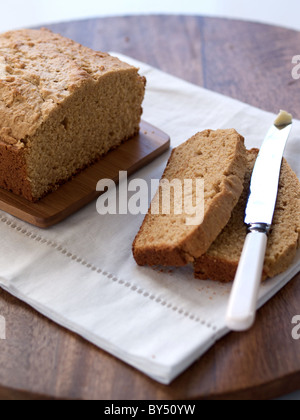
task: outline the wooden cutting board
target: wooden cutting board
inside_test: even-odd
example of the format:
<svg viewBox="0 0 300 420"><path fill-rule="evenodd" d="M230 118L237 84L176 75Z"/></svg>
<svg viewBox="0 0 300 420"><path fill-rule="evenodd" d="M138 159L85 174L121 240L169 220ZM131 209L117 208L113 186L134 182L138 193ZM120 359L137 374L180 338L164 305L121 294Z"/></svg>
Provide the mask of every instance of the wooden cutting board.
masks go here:
<svg viewBox="0 0 300 420"><path fill-rule="evenodd" d="M164 152L170 148L170 137L164 132L142 120L139 134L109 153L100 160L76 176L72 180L61 186L55 191L36 203L32 203L25 199L7 191L0 189L0 209L24 221L41 228L47 228L62 221L72 214L98 197L101 193L96 191L96 186L99 181L103 179L111 179L117 183L119 179L119 171L127 171L128 176L149 163Z"/></svg>
<svg viewBox="0 0 300 420"><path fill-rule="evenodd" d="M222 339L198 361L169 386L160 385L134 369L42 316L28 306L0 289L0 313L7 319L7 341L0 341L0 398L52 398L134 400L163 399L226 399L230 398L265 399L277 397L300 388L300 341L292 338L292 318L300 312L300 275L295 279L260 310L254 329L241 334L232 333ZM145 62L191 82L275 113L281 108L289 110L296 118L300 119L300 80L293 80L291 76L293 55L299 54L300 32L260 24L195 16L133 16L79 21L52 25L50 28L95 49L117 51Z"/></svg>

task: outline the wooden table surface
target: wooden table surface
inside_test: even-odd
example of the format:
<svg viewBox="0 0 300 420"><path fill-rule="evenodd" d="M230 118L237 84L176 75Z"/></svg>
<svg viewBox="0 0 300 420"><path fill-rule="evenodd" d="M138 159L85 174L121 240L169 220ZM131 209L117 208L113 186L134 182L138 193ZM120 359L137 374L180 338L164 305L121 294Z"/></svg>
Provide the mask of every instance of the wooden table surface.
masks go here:
<svg viewBox="0 0 300 420"><path fill-rule="evenodd" d="M0 398L29 398L108 399L142 399L271 398L300 389L300 341L292 340L292 318L300 312L300 274L259 312L255 327L251 331L241 334L231 333L219 342L203 357L169 386L161 385L42 316L25 304L0 290L0 314L7 318L7 340L0 340ZM144 16L97 19L51 25L50 28L83 44L98 50L121 52L196 84L232 97L269 111L276 112L281 108L288 110L300 119L300 81L292 78L292 57L300 53L300 33L285 29L247 22L201 17L163 16Z"/></svg>

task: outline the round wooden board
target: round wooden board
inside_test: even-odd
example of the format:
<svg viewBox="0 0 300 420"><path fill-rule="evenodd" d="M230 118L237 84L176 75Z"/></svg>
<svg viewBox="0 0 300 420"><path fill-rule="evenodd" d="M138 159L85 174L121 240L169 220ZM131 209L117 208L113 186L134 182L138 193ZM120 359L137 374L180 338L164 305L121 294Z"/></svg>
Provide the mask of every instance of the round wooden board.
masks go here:
<svg viewBox="0 0 300 420"><path fill-rule="evenodd" d="M227 398L270 399L293 391L300 388L300 342L292 339L292 317L300 313L300 275L259 311L256 325L251 331L241 334L230 334L220 341L203 357L169 386L159 384L68 331L48 320L4 291L0 291L0 314L5 316L7 321L7 341L0 341L0 398L24 398L113 399L222 399ZM117 51L133 57L194 83L235 98L269 111L276 112L281 108L288 110L300 119L300 82L292 79L292 57L299 53L300 33L282 28L231 20L200 17L166 16L144 16L97 19L51 25L51 29L95 49L107 51Z"/></svg>

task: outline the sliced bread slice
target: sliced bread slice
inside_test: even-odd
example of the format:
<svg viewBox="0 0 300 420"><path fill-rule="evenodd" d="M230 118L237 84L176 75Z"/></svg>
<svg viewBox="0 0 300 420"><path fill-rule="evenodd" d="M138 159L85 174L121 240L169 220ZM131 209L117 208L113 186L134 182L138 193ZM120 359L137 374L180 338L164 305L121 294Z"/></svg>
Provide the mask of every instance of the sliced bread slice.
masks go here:
<svg viewBox="0 0 300 420"><path fill-rule="evenodd" d="M269 237L264 266L263 279L270 278L285 271L293 261L297 249L300 245L300 183L297 177L285 160L283 160L277 201L272 228ZM244 222L245 209L249 193L250 181L253 169L258 153L258 149L253 149L247 153L247 172L245 178L244 190L238 204L234 210L229 223L215 241L206 253L196 260L194 266L196 278L205 280L207 279L225 282L233 281L235 276L247 232Z"/></svg>
<svg viewBox="0 0 300 420"><path fill-rule="evenodd" d="M226 130L207 130L197 134L183 144L173 150L162 179L162 182L139 232L133 244L133 254L137 264L153 266L159 265L168 266L183 266L197 258L207 251L209 247L229 221L233 209L236 205L243 190L243 184L246 167L246 150L244 144L244 138L233 129ZM189 194L182 187L182 195L183 201L187 198L185 194L191 195L195 207L204 205L204 217L202 222L190 226L186 223L189 216L184 207L181 214L176 214L174 203L176 199L174 189L170 188L170 212L165 215L163 205L163 190L162 185L164 181L172 182L177 179L183 186L186 179L195 181L201 178L204 182L204 192L201 203L196 201L196 186Z"/></svg>

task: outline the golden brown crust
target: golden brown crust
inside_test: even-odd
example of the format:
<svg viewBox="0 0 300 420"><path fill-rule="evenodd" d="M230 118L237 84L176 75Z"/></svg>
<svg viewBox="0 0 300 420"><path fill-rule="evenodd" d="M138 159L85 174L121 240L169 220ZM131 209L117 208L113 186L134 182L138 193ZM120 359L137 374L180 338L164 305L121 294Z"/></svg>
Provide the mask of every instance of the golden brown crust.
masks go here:
<svg viewBox="0 0 300 420"><path fill-rule="evenodd" d="M152 267L157 266L171 266L180 267L186 265L186 257L178 247L174 248L168 248L164 249L158 248L146 248L142 250L136 247L136 239L133 244L132 250L134 258L136 262L139 266L145 266L147 265Z"/></svg>
<svg viewBox="0 0 300 420"><path fill-rule="evenodd" d="M3 130L9 131L10 141L22 142L29 136L33 135L52 110L56 108L77 89L82 85L91 81L95 81L109 73L132 69L133 67L106 53L94 51L60 35L46 29L36 30L25 30L11 31L0 35L0 136L4 142Z"/></svg>
<svg viewBox="0 0 300 420"><path fill-rule="evenodd" d="M20 148L0 142L0 187L5 189L18 195L20 195L33 202L30 183L27 179L26 166L24 153L24 149Z"/></svg>
<svg viewBox="0 0 300 420"><path fill-rule="evenodd" d="M215 258L211 256L206 255L199 257L194 265L195 278L203 280L211 280L223 282L225 283L230 282L234 279L236 273L237 267L238 262L228 261L220 259ZM220 271L220 266L223 268Z"/></svg>

